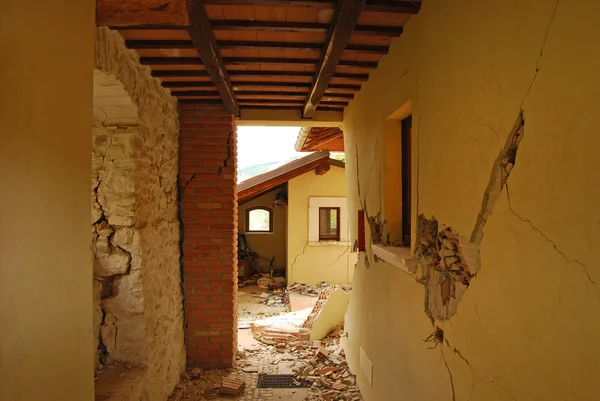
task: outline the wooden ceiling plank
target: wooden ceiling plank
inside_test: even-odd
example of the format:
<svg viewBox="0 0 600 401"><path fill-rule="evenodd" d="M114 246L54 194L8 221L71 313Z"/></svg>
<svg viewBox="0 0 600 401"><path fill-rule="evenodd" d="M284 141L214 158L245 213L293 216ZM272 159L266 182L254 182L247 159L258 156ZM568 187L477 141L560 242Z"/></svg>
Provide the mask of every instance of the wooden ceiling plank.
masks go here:
<svg viewBox="0 0 600 401"><path fill-rule="evenodd" d="M360 14L364 8L365 4L365 0L341 0L336 12L331 28L328 41L323 51L321 61L303 110L303 118L312 118L328 87L340 61L342 55L359 18Z"/></svg>
<svg viewBox="0 0 600 401"><path fill-rule="evenodd" d="M188 29L190 36L211 79L217 88L224 105L229 112L236 116L239 116L239 107L228 75L226 70L204 6L203 0L187 0L190 25Z"/></svg>
<svg viewBox="0 0 600 401"><path fill-rule="evenodd" d="M299 0L214 0L205 0L205 4L234 5L249 5L272 6L299 7L307 7L321 9L331 9L335 8L336 0L315 0L311 1ZM420 8L420 3L412 1L375 0L368 0L365 7L366 11L375 11L393 13L398 13L415 14L419 12Z"/></svg>
<svg viewBox="0 0 600 401"><path fill-rule="evenodd" d="M255 76L260 77L269 77L273 76L288 77L304 77L309 78L314 76L314 73L301 71L274 71L252 70L247 70L243 71L229 71L229 76L237 78L240 77L251 77ZM203 70L160 70L162 71L152 70L152 76L161 78L162 77L175 77L184 78L205 77L209 76L207 71ZM334 78L345 79L349 79L357 81L366 81L368 78L368 74L335 73ZM360 89L360 85L342 84L331 85L334 87L341 89Z"/></svg>
<svg viewBox="0 0 600 401"><path fill-rule="evenodd" d="M233 31L240 30L263 31L286 32L321 32L329 30L330 24L326 23L292 22L270 21L238 20L211 20L210 23L214 30L220 30ZM355 25L354 28L358 34L376 36L398 36L402 34L402 27L390 26L368 25Z"/></svg>
<svg viewBox="0 0 600 401"><path fill-rule="evenodd" d="M198 82L190 81L185 82L162 82L162 86L166 88L192 88L190 87L197 88L216 88L212 81L196 81Z"/></svg>
<svg viewBox="0 0 600 401"><path fill-rule="evenodd" d="M194 43L190 40L125 40L126 48L133 49L195 49Z"/></svg>

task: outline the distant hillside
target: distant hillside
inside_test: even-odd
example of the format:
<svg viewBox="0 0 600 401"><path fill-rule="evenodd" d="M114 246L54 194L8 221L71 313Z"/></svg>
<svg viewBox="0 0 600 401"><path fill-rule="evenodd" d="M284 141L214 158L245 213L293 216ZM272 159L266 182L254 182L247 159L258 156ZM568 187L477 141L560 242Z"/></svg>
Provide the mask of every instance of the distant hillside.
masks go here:
<svg viewBox="0 0 600 401"><path fill-rule="evenodd" d="M276 161L249 166L238 170L238 182L240 182L274 169L282 165L294 160L299 157L293 157L286 160L280 161Z"/></svg>

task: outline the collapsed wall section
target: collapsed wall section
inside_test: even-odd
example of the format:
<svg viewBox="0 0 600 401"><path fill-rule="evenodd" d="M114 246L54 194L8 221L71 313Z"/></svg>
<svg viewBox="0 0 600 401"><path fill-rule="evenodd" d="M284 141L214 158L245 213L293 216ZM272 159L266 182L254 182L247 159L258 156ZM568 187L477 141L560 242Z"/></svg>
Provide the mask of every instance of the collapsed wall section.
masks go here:
<svg viewBox="0 0 600 401"><path fill-rule="evenodd" d="M143 381L140 397L151 400L165 400L179 380L179 374L185 367L179 243L179 224L177 208L178 139L179 131L177 101L150 74L149 68L141 66L136 52L125 49L123 37L103 26L96 30L92 192L92 213L95 286L95 331L98 338L99 364L124 363L143 368Z"/></svg>

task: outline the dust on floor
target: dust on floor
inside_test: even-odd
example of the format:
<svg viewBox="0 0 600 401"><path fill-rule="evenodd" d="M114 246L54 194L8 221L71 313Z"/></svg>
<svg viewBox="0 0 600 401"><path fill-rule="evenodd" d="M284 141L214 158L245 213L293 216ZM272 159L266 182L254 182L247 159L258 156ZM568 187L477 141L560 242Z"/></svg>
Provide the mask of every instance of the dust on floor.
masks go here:
<svg viewBox="0 0 600 401"><path fill-rule="evenodd" d="M278 295L260 288L255 285L238 288L237 301L239 327L243 327L249 323L267 317L279 315L283 313L289 312L289 306L280 302L271 302L271 306L268 303L271 297Z"/></svg>

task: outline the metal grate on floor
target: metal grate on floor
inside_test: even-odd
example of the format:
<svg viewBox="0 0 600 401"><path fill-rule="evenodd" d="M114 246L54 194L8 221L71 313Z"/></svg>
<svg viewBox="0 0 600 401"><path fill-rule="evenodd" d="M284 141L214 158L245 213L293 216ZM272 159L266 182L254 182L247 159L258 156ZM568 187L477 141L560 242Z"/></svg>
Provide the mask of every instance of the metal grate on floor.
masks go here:
<svg viewBox="0 0 600 401"><path fill-rule="evenodd" d="M258 376L257 388L306 388L311 386L311 382L304 379L297 379L294 375L282 374L263 374Z"/></svg>

